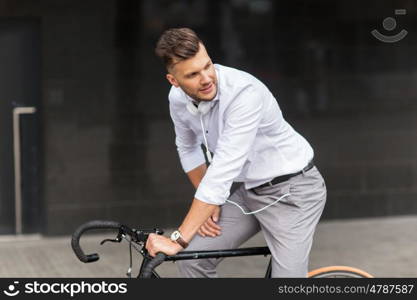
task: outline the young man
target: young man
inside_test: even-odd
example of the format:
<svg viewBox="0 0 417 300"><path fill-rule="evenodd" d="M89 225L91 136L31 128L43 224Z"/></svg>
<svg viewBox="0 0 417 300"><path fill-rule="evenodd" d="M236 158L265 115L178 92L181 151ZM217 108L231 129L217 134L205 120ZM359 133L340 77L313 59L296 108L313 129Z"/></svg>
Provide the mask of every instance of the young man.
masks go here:
<svg viewBox="0 0 417 300"><path fill-rule="evenodd" d="M190 28L180 28L164 31L157 44L156 53L165 63L168 73L166 77L172 86L169 96L170 112L175 128L177 146L182 166L197 191L187 215L179 228L169 237L150 235L146 247L152 257L159 251L171 256L182 250L212 250L238 247L261 229L272 254L272 277L307 277L308 259L315 229L323 210L326 199L326 187L323 179L313 162L313 151L308 142L285 121L276 100L265 85L249 74L232 68L213 64L202 42ZM177 261L181 275L188 277L217 277L216 269L219 259ZM206 145L206 156L211 163L208 167L200 144ZM238 187L230 194L232 183Z"/></svg>

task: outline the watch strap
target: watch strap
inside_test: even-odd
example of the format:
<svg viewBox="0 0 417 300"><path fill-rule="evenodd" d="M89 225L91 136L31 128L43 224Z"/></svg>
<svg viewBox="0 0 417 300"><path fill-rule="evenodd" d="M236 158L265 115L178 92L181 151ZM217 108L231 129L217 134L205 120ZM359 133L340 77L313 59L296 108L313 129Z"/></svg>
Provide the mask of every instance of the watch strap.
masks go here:
<svg viewBox="0 0 417 300"><path fill-rule="evenodd" d="M183 249L187 248L189 244L188 244L180 235L176 241Z"/></svg>

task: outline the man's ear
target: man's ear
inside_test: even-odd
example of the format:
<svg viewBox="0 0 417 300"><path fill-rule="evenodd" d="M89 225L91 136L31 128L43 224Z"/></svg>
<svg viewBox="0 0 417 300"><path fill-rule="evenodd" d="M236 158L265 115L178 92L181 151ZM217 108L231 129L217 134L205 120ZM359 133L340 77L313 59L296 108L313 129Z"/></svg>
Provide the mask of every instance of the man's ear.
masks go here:
<svg viewBox="0 0 417 300"><path fill-rule="evenodd" d="M171 84L176 87L179 87L179 85L177 81L173 75L169 73L167 74L166 75L167 80L171 83L169 84Z"/></svg>

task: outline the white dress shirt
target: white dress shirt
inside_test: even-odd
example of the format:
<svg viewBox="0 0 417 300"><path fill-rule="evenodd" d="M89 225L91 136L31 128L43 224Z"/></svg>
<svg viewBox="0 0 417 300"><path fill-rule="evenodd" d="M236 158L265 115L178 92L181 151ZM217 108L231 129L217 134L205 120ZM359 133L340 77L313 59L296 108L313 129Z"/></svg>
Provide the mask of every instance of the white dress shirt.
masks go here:
<svg viewBox="0 0 417 300"><path fill-rule="evenodd" d="M286 122L275 98L264 84L252 75L242 71L216 64L215 68L218 82L217 88L217 94L211 102L211 110L202 116L209 150L214 154L213 159L195 194L195 198L210 204L223 205L229 196L231 186L233 182L243 182L246 189L253 188L271 180L275 177L300 171L313 159L314 153L309 143ZM172 86L169 94L170 114L174 124L176 136L176 144L183 169L186 173L206 162L201 147L204 139L199 115L192 115L185 106L193 100L180 89Z"/></svg>

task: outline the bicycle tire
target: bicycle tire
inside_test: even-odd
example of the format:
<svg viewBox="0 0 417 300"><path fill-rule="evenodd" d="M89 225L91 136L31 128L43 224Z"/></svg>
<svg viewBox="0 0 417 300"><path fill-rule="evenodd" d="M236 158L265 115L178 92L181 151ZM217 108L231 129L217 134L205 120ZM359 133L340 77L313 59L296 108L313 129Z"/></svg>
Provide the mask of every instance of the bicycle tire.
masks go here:
<svg viewBox="0 0 417 300"><path fill-rule="evenodd" d="M328 267L324 267L313 270L308 273L308 278L373 278L373 276L365 271L362 270L357 268L346 266L326 266Z"/></svg>

